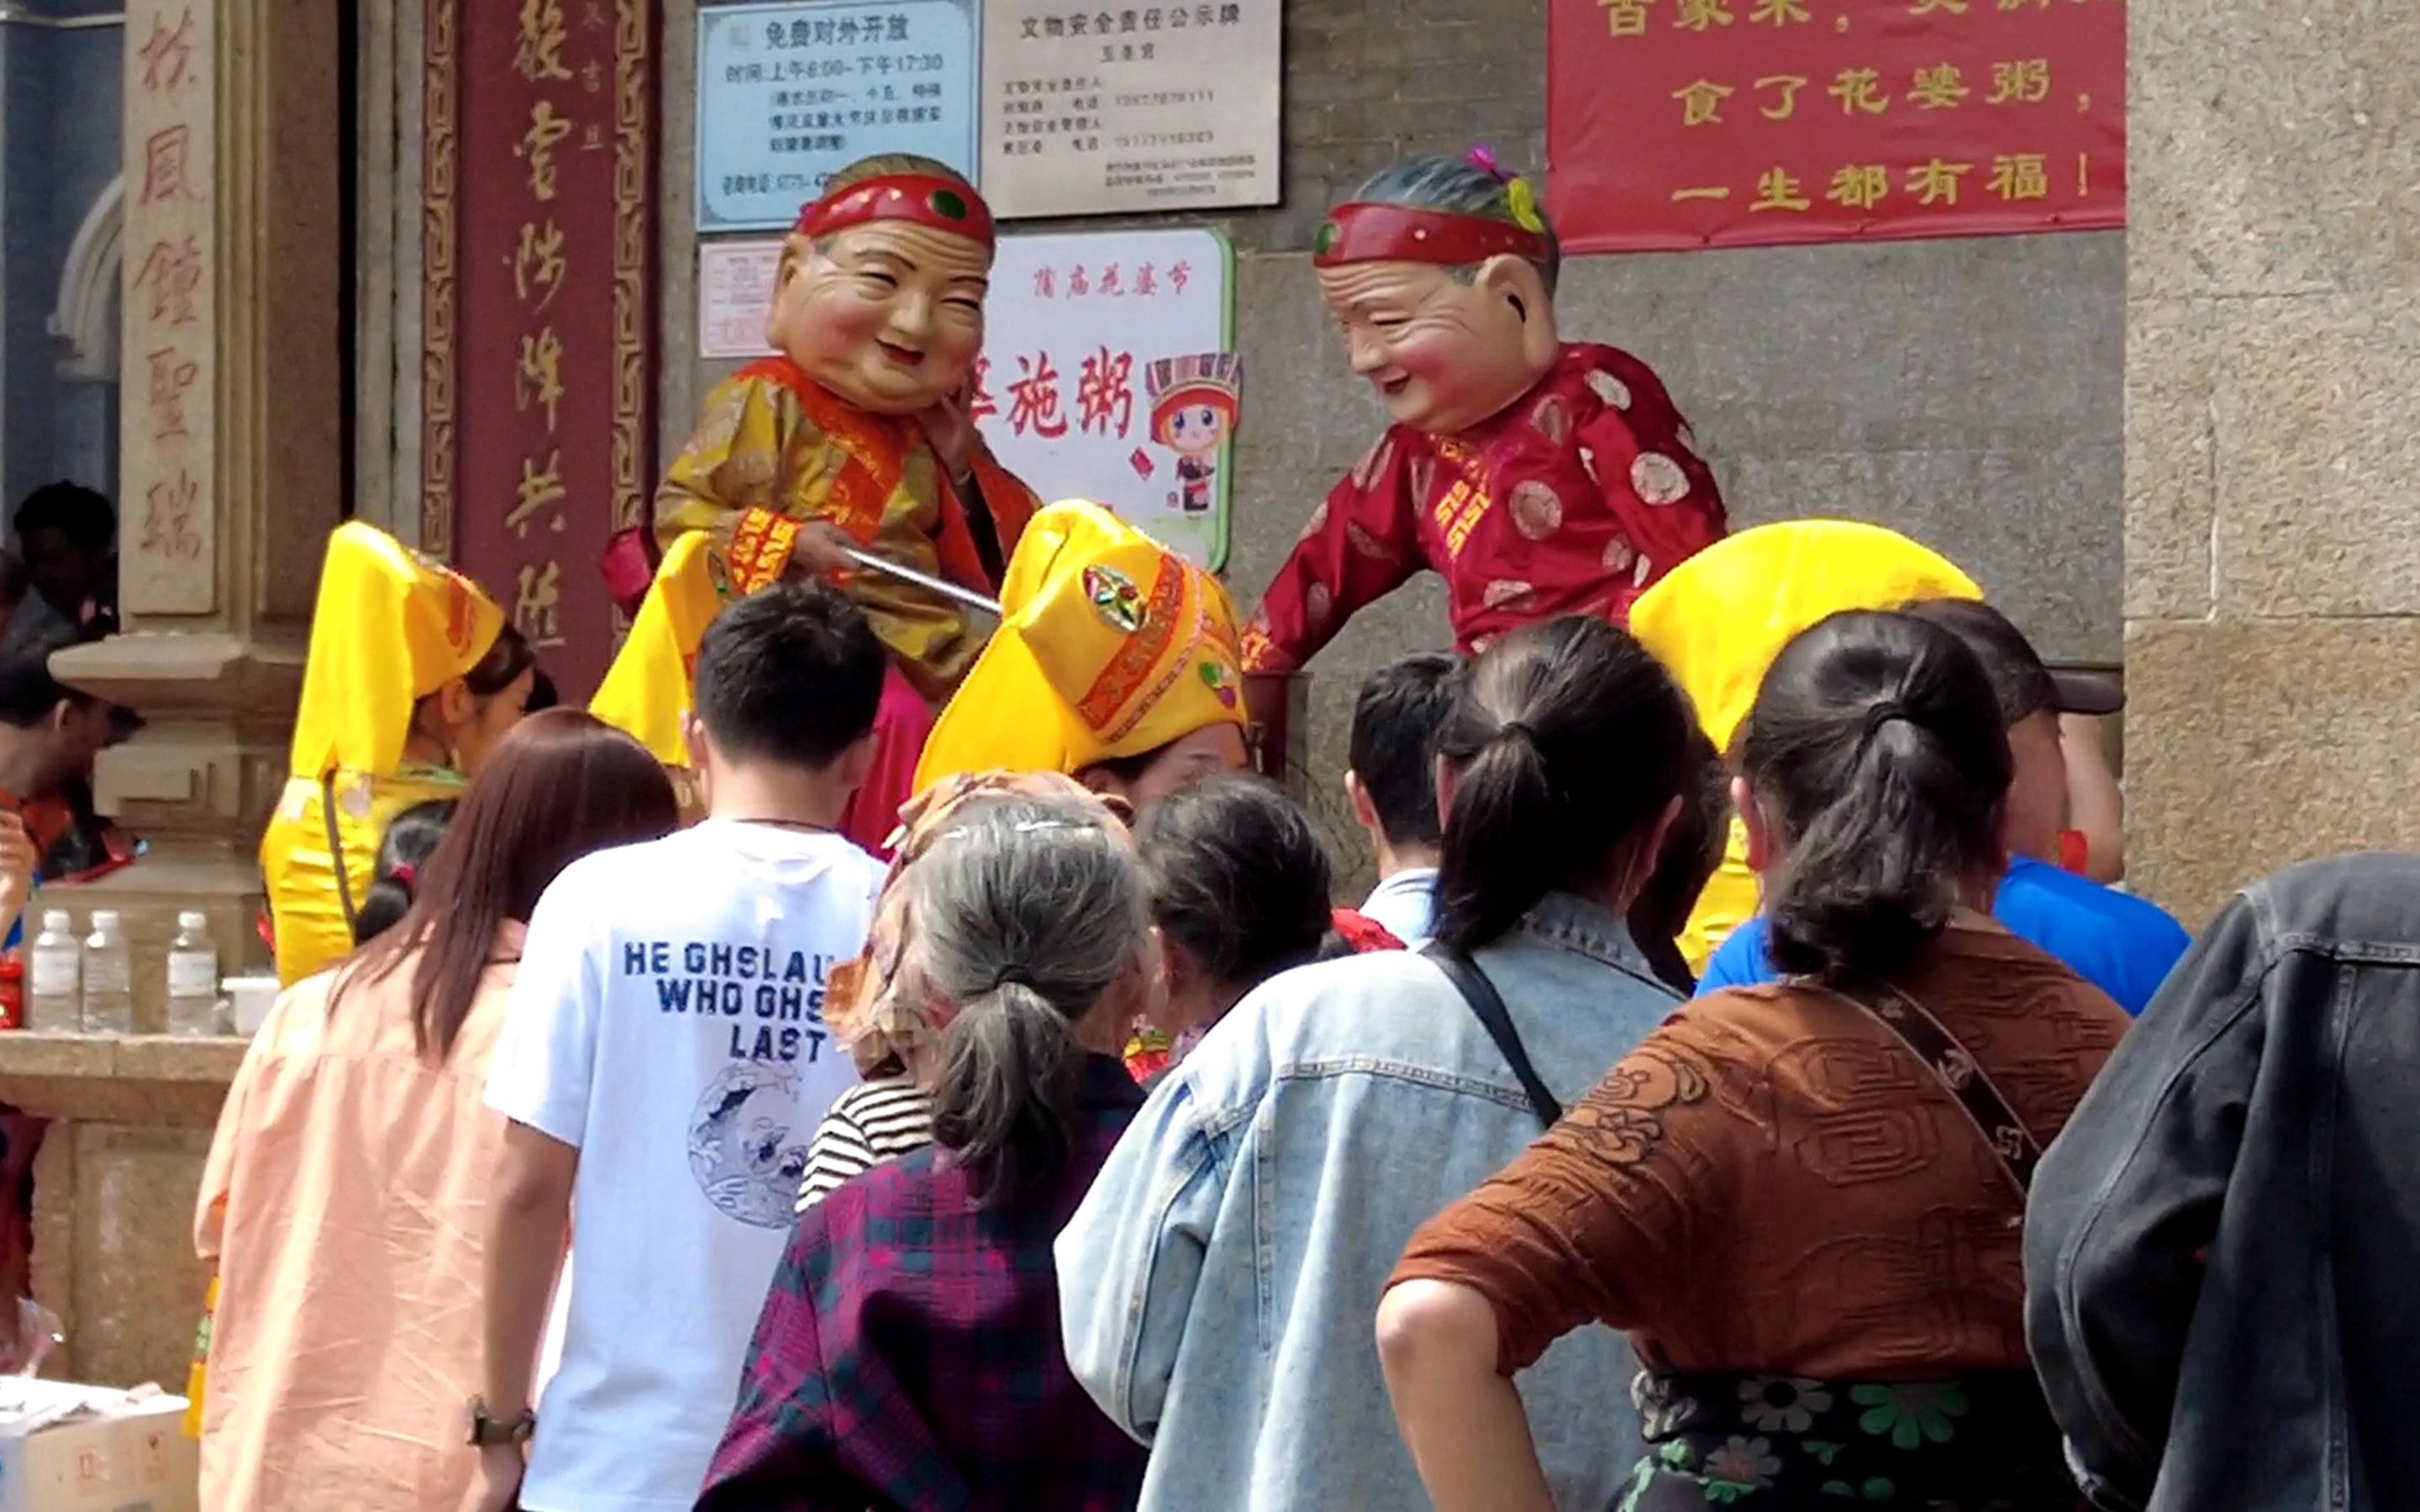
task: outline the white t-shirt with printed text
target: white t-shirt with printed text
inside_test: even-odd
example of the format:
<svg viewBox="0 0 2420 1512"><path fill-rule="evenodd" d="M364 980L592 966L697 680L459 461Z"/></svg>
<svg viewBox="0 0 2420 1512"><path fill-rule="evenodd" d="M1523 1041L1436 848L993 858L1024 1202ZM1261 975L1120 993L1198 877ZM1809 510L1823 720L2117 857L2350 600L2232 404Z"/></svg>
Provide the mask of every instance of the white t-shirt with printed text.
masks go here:
<svg viewBox="0 0 2420 1512"><path fill-rule="evenodd" d="M823 1024L824 983L830 968L862 949L884 869L840 836L711 820L660 841L591 856L564 871L532 918L486 1096L491 1109L580 1150L573 1197L571 1263L555 1304L563 1320L561 1363L547 1384L521 1504L531 1512L673 1512L690 1508L735 1402L742 1360L787 1235L811 1136L833 1100L858 1077Z"/></svg>

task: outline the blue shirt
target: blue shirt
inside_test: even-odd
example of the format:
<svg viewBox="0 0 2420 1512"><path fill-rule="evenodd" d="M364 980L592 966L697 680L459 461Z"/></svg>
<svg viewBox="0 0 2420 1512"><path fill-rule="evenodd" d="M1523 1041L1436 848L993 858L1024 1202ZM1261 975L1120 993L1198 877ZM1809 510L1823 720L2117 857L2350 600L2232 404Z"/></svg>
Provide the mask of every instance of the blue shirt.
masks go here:
<svg viewBox="0 0 2420 1512"><path fill-rule="evenodd" d="M2009 932L2053 956L2108 995L2131 1015L2138 1016L2191 942L2179 921L2157 905L2027 857L2013 860L1994 900L1993 914ZM1766 953L1767 921L1760 917L1745 923L1714 952L1699 984L1699 996L1726 988L1767 983L1779 979Z"/></svg>

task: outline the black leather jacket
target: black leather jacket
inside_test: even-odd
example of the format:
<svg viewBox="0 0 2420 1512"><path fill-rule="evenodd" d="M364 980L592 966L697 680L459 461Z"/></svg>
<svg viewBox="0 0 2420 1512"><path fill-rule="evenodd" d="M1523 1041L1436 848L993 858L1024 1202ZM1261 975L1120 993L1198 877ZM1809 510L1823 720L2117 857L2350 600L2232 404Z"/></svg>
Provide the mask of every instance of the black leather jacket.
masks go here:
<svg viewBox="0 0 2420 1512"><path fill-rule="evenodd" d="M2025 1239L2028 1342L2082 1484L2100 1506L2157 1512L2356 1512L2420 1507L2420 856L2368 855L2297 867L2242 892L2192 949L2116 1054L2037 1171Z"/></svg>

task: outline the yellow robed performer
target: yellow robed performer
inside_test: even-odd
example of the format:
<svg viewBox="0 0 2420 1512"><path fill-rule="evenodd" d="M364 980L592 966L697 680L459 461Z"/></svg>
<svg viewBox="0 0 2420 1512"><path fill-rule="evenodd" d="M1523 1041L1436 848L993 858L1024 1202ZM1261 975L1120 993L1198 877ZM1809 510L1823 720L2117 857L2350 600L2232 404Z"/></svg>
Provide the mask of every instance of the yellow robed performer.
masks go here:
<svg viewBox="0 0 2420 1512"><path fill-rule="evenodd" d="M416 803L456 796L499 738L526 710L538 673L532 651L488 595L469 579L365 524L351 521L332 534L322 570L287 784L261 846L279 976L287 986L334 965L353 949L352 916L372 881L377 852L388 820Z"/></svg>
<svg viewBox="0 0 2420 1512"><path fill-rule="evenodd" d="M1634 601L1629 628L1665 665L1693 700L1707 735L1725 755L1772 662L1790 640L1833 613L1853 609L1885 609L1919 600L1982 597L1972 579L1944 558L1904 536L1879 527L1848 521L1801 520L1763 526L1729 536L1683 562ZM1758 884L1747 865L1745 828L1734 814L1722 862L1699 898L1679 945L1693 973L1701 974L1721 941L1758 912Z"/></svg>
<svg viewBox="0 0 2420 1512"><path fill-rule="evenodd" d="M1092 502L1054 503L1034 517L1008 566L1001 595L1002 624L938 718L915 777L918 793L954 776L992 770L1061 772L1139 810L1209 771L1241 769L1247 763L1238 633L1233 605L1219 581Z"/></svg>
<svg viewBox="0 0 2420 1512"><path fill-rule="evenodd" d="M892 655L873 771L842 823L844 833L876 849L892 828L931 720L929 702L948 697L984 645L989 622L958 600L908 579L864 568L850 553L866 553L988 599L1038 501L988 455L968 414L996 238L988 208L966 179L931 159L886 154L845 167L801 213L783 250L767 334L779 354L745 368L713 391L696 434L669 469L655 501L659 585L684 535L705 532L706 560L684 563L682 573L714 575L718 593L745 595L794 572L832 576L865 610ZM695 655L695 638L629 653L651 672L610 678L591 712L644 740L664 706L685 706L690 689L671 675ZM630 584L616 582L617 597L636 599ZM668 592L688 602L692 589L676 585ZM658 629L687 629L671 615Z"/></svg>

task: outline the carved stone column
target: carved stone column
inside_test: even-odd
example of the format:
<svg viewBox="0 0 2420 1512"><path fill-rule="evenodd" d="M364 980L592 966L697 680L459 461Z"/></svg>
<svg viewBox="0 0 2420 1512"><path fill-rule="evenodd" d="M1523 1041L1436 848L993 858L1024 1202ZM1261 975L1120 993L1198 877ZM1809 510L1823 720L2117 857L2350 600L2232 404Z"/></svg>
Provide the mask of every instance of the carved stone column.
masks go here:
<svg viewBox="0 0 2420 1512"><path fill-rule="evenodd" d="M64 682L137 709L149 724L130 745L103 754L95 781L98 804L150 843L145 859L78 892L80 907L119 906L134 944L138 1013L160 1011L164 949L178 909L205 911L228 964L267 964L254 927L261 897L256 846L282 784L321 548L340 515L343 376L338 369L342 242L337 8L276 0L132 0L127 7L120 595L125 634L59 654L53 664Z"/></svg>

